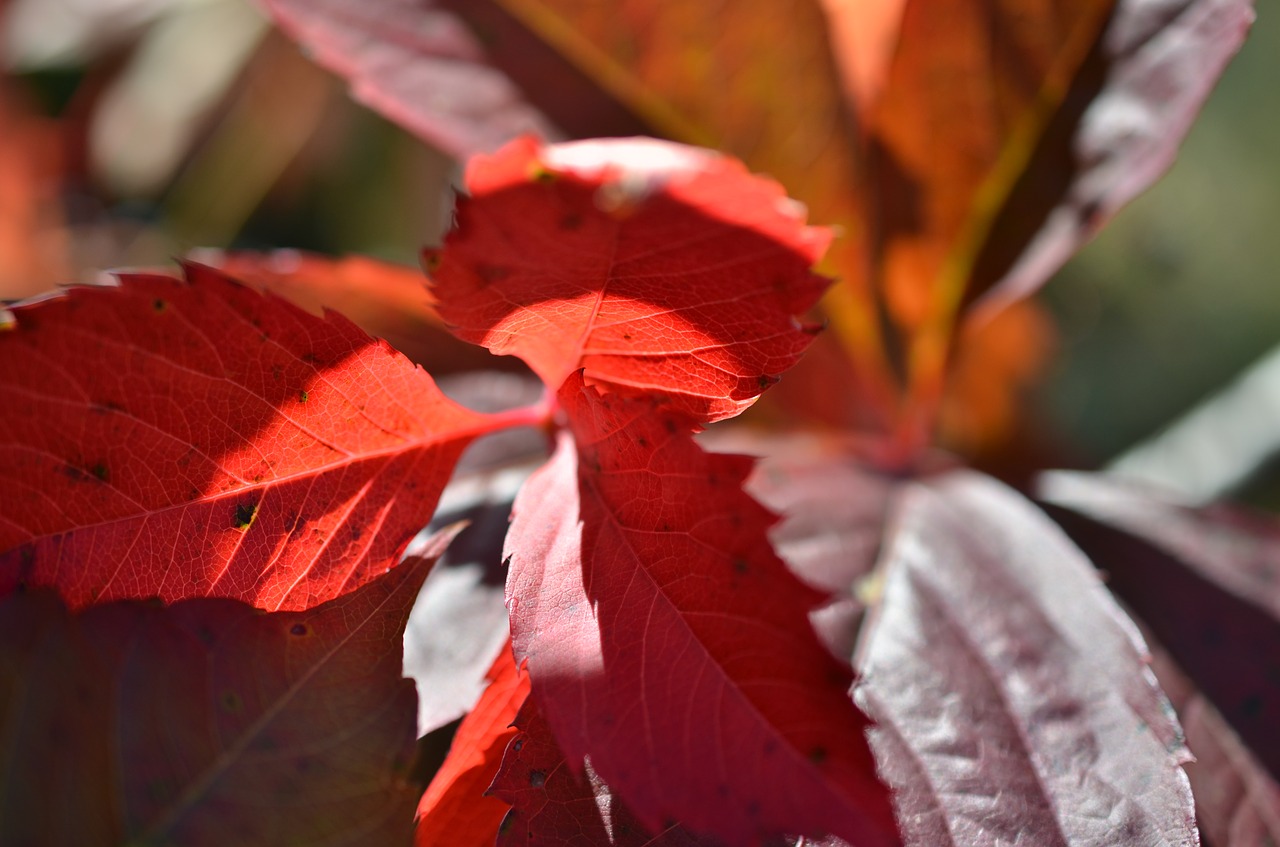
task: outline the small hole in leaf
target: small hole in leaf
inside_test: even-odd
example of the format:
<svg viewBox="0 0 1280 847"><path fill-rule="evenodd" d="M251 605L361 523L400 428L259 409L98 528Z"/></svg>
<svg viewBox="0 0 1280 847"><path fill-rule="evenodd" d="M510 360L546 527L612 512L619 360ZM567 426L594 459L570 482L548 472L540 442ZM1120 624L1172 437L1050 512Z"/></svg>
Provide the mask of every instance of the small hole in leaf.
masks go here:
<svg viewBox="0 0 1280 847"><path fill-rule="evenodd" d="M256 518L258 510L258 504L254 503L240 504L236 506L234 516L233 525L237 530L246 531L251 526Z"/></svg>

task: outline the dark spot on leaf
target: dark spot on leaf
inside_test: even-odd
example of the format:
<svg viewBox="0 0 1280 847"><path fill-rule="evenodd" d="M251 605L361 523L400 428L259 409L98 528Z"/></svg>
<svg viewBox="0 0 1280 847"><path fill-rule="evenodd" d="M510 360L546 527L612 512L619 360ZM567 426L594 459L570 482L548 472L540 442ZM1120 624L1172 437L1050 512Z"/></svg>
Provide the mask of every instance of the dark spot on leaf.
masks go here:
<svg viewBox="0 0 1280 847"><path fill-rule="evenodd" d="M1243 716L1249 718L1257 718L1262 712L1265 704L1263 698L1257 694L1252 694L1245 698L1240 705L1240 709Z"/></svg>
<svg viewBox="0 0 1280 847"><path fill-rule="evenodd" d="M630 333L624 333L623 335L623 339L628 341L632 340L632 337Z"/></svg>
<svg viewBox="0 0 1280 847"><path fill-rule="evenodd" d="M65 464L62 471L68 478L75 482L81 482L88 480L88 475L81 469L70 464Z"/></svg>
<svg viewBox="0 0 1280 847"><path fill-rule="evenodd" d="M296 636L306 636L309 632L308 626L304 623L294 623L290 629L290 634Z"/></svg>
<svg viewBox="0 0 1280 847"><path fill-rule="evenodd" d="M582 216L576 213L569 213L562 217L560 223L560 228L566 230L579 230L584 222Z"/></svg>
<svg viewBox="0 0 1280 847"><path fill-rule="evenodd" d="M319 360L314 354L309 352L302 355L301 360L305 363L314 365L319 364Z"/></svg>
<svg viewBox="0 0 1280 847"><path fill-rule="evenodd" d="M519 752L523 747L523 738L516 738L512 744L512 748L514 752Z"/></svg>
<svg viewBox="0 0 1280 847"><path fill-rule="evenodd" d="M664 418L664 426L669 433L676 434L678 430L677 426L674 420L670 418Z"/></svg>
<svg viewBox="0 0 1280 847"><path fill-rule="evenodd" d="M753 800L746 803L746 812L751 817L757 817L760 813L761 809L760 802Z"/></svg>
<svg viewBox="0 0 1280 847"><path fill-rule="evenodd" d="M825 762L828 756L827 750L824 747L818 746L810 750L808 756L809 760L815 764L821 764Z"/></svg>
<svg viewBox="0 0 1280 847"><path fill-rule="evenodd" d="M757 378L758 386L763 390L779 382L781 377L766 375L762 375Z"/></svg>
<svg viewBox="0 0 1280 847"><path fill-rule="evenodd" d="M309 398L309 393L305 390L301 390L299 396L300 402L304 404L308 402Z"/></svg>
<svg viewBox="0 0 1280 847"><path fill-rule="evenodd" d="M501 281L509 277L511 272L509 268L504 266L484 263L477 264L477 272L485 284L488 284Z"/></svg>
<svg viewBox="0 0 1280 847"><path fill-rule="evenodd" d="M223 692L221 699L221 706L224 711L231 713L238 713L243 709L243 704L242 700L236 692L232 691Z"/></svg>
<svg viewBox="0 0 1280 847"><path fill-rule="evenodd" d="M163 312L167 307L167 302L162 299L158 298L153 301L153 309L157 312Z"/></svg>
<svg viewBox="0 0 1280 847"><path fill-rule="evenodd" d="M105 482L108 480L109 474L107 466L103 462L98 462L91 469L93 476L100 481Z"/></svg>
<svg viewBox="0 0 1280 847"><path fill-rule="evenodd" d="M207 647L213 646L216 642L216 636L213 631L206 626L201 626L196 629L195 634L198 640Z"/></svg>
<svg viewBox="0 0 1280 847"><path fill-rule="evenodd" d="M544 786L546 781L546 774L542 771L534 770L529 773L529 782L532 787L536 788L540 788Z"/></svg>
<svg viewBox="0 0 1280 847"><path fill-rule="evenodd" d="M246 531L252 524L256 518L258 507L258 503L249 503L247 504L241 504L236 506L233 522L234 527L242 531Z"/></svg>
<svg viewBox="0 0 1280 847"><path fill-rule="evenodd" d="M733 568L736 573L740 574L744 574L748 573L750 569L748 564L743 558L735 558L733 561Z"/></svg>

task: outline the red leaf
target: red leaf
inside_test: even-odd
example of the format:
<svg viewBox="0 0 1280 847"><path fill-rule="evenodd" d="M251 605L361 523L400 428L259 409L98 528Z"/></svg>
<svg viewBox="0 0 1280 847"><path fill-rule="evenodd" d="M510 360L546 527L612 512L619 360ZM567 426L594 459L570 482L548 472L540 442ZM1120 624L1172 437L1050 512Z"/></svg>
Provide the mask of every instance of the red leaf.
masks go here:
<svg viewBox="0 0 1280 847"><path fill-rule="evenodd" d="M1050 512L1108 576L1108 585L1133 610L1275 776L1280 774L1280 521L1223 505L1200 510L1182 507L1093 474L1055 473L1045 476L1040 493L1054 507Z"/></svg>
<svg viewBox="0 0 1280 847"><path fill-rule="evenodd" d="M784 517L768 534L778 554L800 579L830 596L827 603L810 614L816 632L833 654L844 659L852 657L868 594L875 591L874 567L880 551L890 506L904 480L881 474L846 458L857 453L858 445L845 438L803 436L762 436L750 430L719 435L712 431L702 442L718 451L739 452L763 455L747 482L746 489L766 507Z"/></svg>
<svg viewBox="0 0 1280 847"><path fill-rule="evenodd" d="M1198 844L1178 727L1146 666L1145 645L1098 580L1088 561L1049 521L1022 498L989 478L958 472L906 488L897 502L885 553L883 599L868 624L859 665L866 678L855 696L876 722L871 741L883 774L891 786L907 843L924 847L1024 842L1037 844L1190 845Z"/></svg>
<svg viewBox="0 0 1280 847"><path fill-rule="evenodd" d="M668 825L658 836L651 836L616 795L593 772L577 773L568 765L543 717L529 698L514 721L520 730L511 741L491 790L494 795L513 806L502 825L497 847L596 847L603 844L612 847L715 847L718 843L696 837L679 825Z"/></svg>
<svg viewBox="0 0 1280 847"><path fill-rule="evenodd" d="M813 336L792 317L812 307L828 282L809 270L827 246L827 232L805 226L797 209L774 182L749 175L737 161L706 152L650 139L585 142L541 148L531 140L516 142L492 157L473 159L466 176L472 197L459 199L458 226L449 236L434 274L441 313L462 338L525 360L549 387L559 387L572 372L585 368L588 384L606 384L611 390L662 395L695 419L709 421L736 415L797 360Z"/></svg>
<svg viewBox="0 0 1280 847"><path fill-rule="evenodd" d="M401 677L401 652L395 646L423 577L450 538L439 535L424 557L410 560L352 592L304 612L263 613L247 605L226 599L195 599L166 607L140 602L109 602L72 615L54 595L43 591L13 593L0 600L0 719L7 728L7 768L0 789L0 806L16 813L0 816L0 841L9 844L181 843L185 845L384 844L408 839L416 793L406 779L415 750L413 685Z"/></svg>
<svg viewBox="0 0 1280 847"><path fill-rule="evenodd" d="M1158 645L1153 644L1154 670L1162 686L1168 693L1185 731L1187 744L1196 760L1185 766L1195 799L1197 821L1207 843L1213 847L1268 847L1280 843L1280 787L1227 723L1223 717Z"/></svg>
<svg viewBox="0 0 1280 847"><path fill-rule="evenodd" d="M463 719L454 737L448 756L428 787L418 806L415 842L420 847L435 847L447 844L451 847L492 847L509 805L485 794L497 773L503 754L516 731L513 726L516 715L528 695L528 677L517 670L508 641L500 651L489 673L489 684L473 710Z"/></svg>
<svg viewBox="0 0 1280 847"><path fill-rule="evenodd" d="M525 101L518 89L503 73L488 64L478 39L452 14L435 7L433 0L384 0L375 4L348 0L262 0L282 29L305 46L319 64L350 80L355 98L433 145L456 157L490 151L520 134L534 133L549 137L558 134L545 118Z"/></svg>
<svg viewBox="0 0 1280 847"><path fill-rule="evenodd" d="M189 266L187 283L154 275L126 275L119 288L81 289L16 311L17 328L0 334L0 357L6 364L0 395L0 550L23 545L0 559L0 589L20 583L55 587L72 608L115 599L159 596L167 602L194 596L227 596L272 610L307 608L361 584L385 568L428 517L464 444L493 424L445 399L424 373L341 318L317 319L281 301L235 285L208 268Z"/></svg>
<svg viewBox="0 0 1280 847"><path fill-rule="evenodd" d="M598 776L615 789L651 832L673 820L733 843L748 843L765 835L835 833L861 845L897 844L886 794L877 780L863 735L866 723L848 699L850 673L823 650L805 617L821 596L791 578L764 535L774 518L740 489L753 464L748 457L706 454L689 438L689 421L656 408L653 402L600 394L576 375L559 394L573 427L574 441L564 438L551 464L534 475L518 497L505 551L511 556L508 596L516 654L527 659L535 697L571 765L587 756Z"/></svg>

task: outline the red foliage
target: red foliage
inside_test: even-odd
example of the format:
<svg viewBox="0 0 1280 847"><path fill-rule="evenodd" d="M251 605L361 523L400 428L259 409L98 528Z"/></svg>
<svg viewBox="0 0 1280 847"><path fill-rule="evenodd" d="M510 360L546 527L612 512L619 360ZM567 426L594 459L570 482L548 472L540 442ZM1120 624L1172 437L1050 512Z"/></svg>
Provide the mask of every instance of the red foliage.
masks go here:
<svg viewBox="0 0 1280 847"><path fill-rule="evenodd" d="M501 824L509 809L508 804L485 795L497 773L508 744L516 734L515 719L528 694L529 678L518 669L508 642L501 650L489 673L489 683L480 699L459 725L448 756L419 801L414 841L418 847L448 844L452 847L481 847L494 844Z"/></svg>
<svg viewBox="0 0 1280 847"><path fill-rule="evenodd" d="M715 847L719 842L694 836L680 824L669 823L654 836L643 827L623 802L593 771L578 772L567 763L548 726L532 700L527 701L515 721L517 729L490 791L512 807L503 825L496 847L584 847L606 844L616 847Z"/></svg>
<svg viewBox="0 0 1280 847"><path fill-rule="evenodd" d="M518 355L554 390L574 371L584 368L587 382L634 394L661 394L694 419L712 421L737 414L800 357L814 331L797 325L794 317L814 305L828 282L809 270L825 249L829 233L804 226L801 209L790 203L776 183L749 175L740 163L707 152L649 140L579 143L542 149L532 140L520 140L491 157L478 157L468 168L469 197L459 201L457 228L448 236L444 252L430 255L442 315L460 336L500 354Z"/></svg>
<svg viewBox="0 0 1280 847"><path fill-rule="evenodd" d="M575 772L585 756L603 780L619 791L650 831L661 831L671 819L734 843L745 843L760 834L835 833L857 844L893 844L896 840L886 794L878 783L861 729L866 724L847 697L852 676L820 645L806 618L821 596L791 577L765 537L773 518L741 490L753 463L745 457L705 453L693 442L689 421L648 401L601 394L574 377L559 392L572 429L547 467L535 474L517 498L506 550L511 559L508 595L516 655L527 660L535 698Z"/></svg>
<svg viewBox="0 0 1280 847"><path fill-rule="evenodd" d="M78 289L16 311L17 327L0 335L0 351L9 373L0 390L0 478L8 492L0 539L0 586L53 586L72 608L122 598L229 597L270 609L306 609L360 585L387 567L430 513L464 445L492 424L443 397L426 374L340 317L315 318L276 298L259 295L204 267L187 266L187 283L155 275L124 275L118 288Z"/></svg>
<svg viewBox="0 0 1280 847"><path fill-rule="evenodd" d="M179 843L193 845L270 845L327 840L378 844L406 840L416 792L407 778L414 751L415 692L402 677L395 635L403 632L418 587L452 535L445 533L416 558L338 598L303 611L263 613L246 604L226 599L196 599L165 606L135 601L104 602L79 613L70 612L51 591L14 592L0 600L0 716L8 730L6 757L23 766L0 781L7 813L0 819L0 840L7 844Z"/></svg>

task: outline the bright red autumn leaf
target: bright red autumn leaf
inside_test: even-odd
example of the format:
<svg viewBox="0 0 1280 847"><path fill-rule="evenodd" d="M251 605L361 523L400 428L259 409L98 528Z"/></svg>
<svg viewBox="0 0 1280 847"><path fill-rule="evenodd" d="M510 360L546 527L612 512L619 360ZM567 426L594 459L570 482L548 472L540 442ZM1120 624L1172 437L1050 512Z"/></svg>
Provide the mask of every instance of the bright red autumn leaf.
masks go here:
<svg viewBox="0 0 1280 847"><path fill-rule="evenodd" d="M739 162L705 151L644 139L584 142L543 148L527 138L468 165L469 197L460 198L456 227L448 236L444 250L429 257L441 314L459 336L498 353L519 356L554 390L573 372L584 368L587 382L634 394L660 394L696 420L710 421L736 415L800 357L815 331L796 320L815 303L828 281L809 270L828 244L827 232L804 226L802 212L775 182L749 175Z"/></svg>
<svg viewBox="0 0 1280 847"><path fill-rule="evenodd" d="M691 439L692 423L653 400L602 394L576 375L559 392L574 438L564 437L551 463L533 476L517 498L505 552L510 556L508 598L516 657L526 661L535 699L572 769L588 756L594 772L616 792L651 832L673 820L731 843L747 843L770 835L834 833L860 845L898 844L886 793L878 781L864 737L866 722L849 700L850 672L820 645L806 617L822 596L793 578L769 546L766 531L775 518L741 490L753 462L747 457L705 453Z"/></svg>
<svg viewBox="0 0 1280 847"><path fill-rule="evenodd" d="M1198 845L1190 787L1180 765L1188 758L1170 708L1147 669L1149 657L1137 631L1108 594L1087 558L1032 504L994 480L969 472L955 472L905 486L896 497L881 559L882 595L861 636L857 666L864 677L855 696L876 723L870 735L882 775L891 786L907 844L925 847L1025 842L1037 844Z"/></svg>
<svg viewBox="0 0 1280 847"><path fill-rule="evenodd" d="M225 596L273 610L307 608L356 587L384 570L427 519L465 443L499 424L444 399L428 376L393 350L336 315L321 319L199 266L186 267L186 282L157 275L125 274L118 287L81 289L15 310L17 326L0 334L0 354L8 374L0 388L0 546L0 585L54 586L72 608L120 598Z"/></svg>
<svg viewBox="0 0 1280 847"><path fill-rule="evenodd" d="M499 799L485 795L494 779L509 742L517 734L513 724L529 690L528 677L520 672L513 658L508 640L501 649L488 674L488 685L473 709L463 719L454 736L448 756L419 802L414 840L417 847L436 847L447 844L451 847L492 847L509 806Z"/></svg>
<svg viewBox="0 0 1280 847"><path fill-rule="evenodd" d="M1040 491L1054 517L1107 575L1108 585L1147 627L1274 775L1280 776L1280 520L1232 506L1189 508L1099 475L1057 472L1044 476Z"/></svg>
<svg viewBox="0 0 1280 847"><path fill-rule="evenodd" d="M80 612L70 612L52 592L39 589L12 593L0 600L0 719L7 728L5 769L0 783L0 841L6 844L93 844L276 845L292 843L354 845L406 843L409 837L417 791L407 778L415 753L415 696L412 682L402 678L398 640L423 577L452 535L446 532L414 558L336 599L305 611L264 613L244 603L223 599L194 599L167 606L130 600L100 604Z"/></svg>
<svg viewBox="0 0 1280 847"><path fill-rule="evenodd" d="M622 801L595 773L570 767L533 701L527 700L515 720L517 729L490 792L512 807L502 826L496 847L708 847L718 847L720 842L695 836L678 824L670 823L651 836Z"/></svg>

